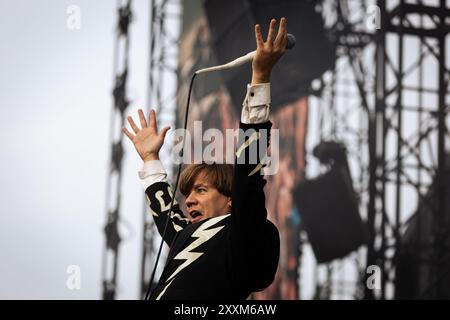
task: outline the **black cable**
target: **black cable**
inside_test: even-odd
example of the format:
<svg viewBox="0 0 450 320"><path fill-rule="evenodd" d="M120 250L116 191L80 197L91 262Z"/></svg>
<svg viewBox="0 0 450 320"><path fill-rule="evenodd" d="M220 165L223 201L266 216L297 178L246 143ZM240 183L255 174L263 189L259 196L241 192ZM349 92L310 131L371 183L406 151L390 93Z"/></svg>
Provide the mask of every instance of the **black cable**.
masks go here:
<svg viewBox="0 0 450 320"><path fill-rule="evenodd" d="M174 190L168 214L167 215L165 226L162 235L162 237L157 256L148 287L147 292L144 299L148 301L153 291L151 290L154 279L155 274L164 242L164 238L166 233L170 218L173 206L178 185L183 161L180 161ZM196 78L197 73L194 73L191 80L188 93L188 97L186 106L184 126L183 135L183 145L181 151L181 159L183 159L184 148L185 138L185 134L187 129L187 125L189 110L190 101L192 89L194 82L195 76ZM172 247L176 238L174 235L170 248Z"/></svg>

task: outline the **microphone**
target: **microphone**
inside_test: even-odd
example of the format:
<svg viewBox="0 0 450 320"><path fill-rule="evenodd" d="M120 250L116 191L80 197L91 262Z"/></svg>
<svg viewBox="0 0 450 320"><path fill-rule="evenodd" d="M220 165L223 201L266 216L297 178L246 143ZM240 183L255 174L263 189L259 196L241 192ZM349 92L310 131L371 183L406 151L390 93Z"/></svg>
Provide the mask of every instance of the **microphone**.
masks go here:
<svg viewBox="0 0 450 320"><path fill-rule="evenodd" d="M205 73L229 69L240 66L248 62L252 61L256 53L256 50L255 50L228 63L221 65L207 68L201 69L195 72L196 75L203 73ZM294 35L288 33L287 36L287 40L286 49L289 50L293 48L294 47L296 43L296 39Z"/></svg>

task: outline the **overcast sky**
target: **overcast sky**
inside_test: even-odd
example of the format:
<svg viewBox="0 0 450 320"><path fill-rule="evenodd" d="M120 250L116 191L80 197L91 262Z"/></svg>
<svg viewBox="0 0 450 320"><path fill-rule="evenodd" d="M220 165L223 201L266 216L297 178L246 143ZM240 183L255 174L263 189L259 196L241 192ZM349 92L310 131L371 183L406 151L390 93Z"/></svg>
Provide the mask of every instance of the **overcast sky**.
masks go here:
<svg viewBox="0 0 450 320"><path fill-rule="evenodd" d="M112 67L114 32L116 21L116 0L38 0L0 0L0 96L2 124L0 128L0 179L2 183L0 207L0 299L80 299L101 299L101 259L104 242L105 205L107 170L109 163L109 134L112 99L110 94L113 83ZM120 255L118 299L138 299L140 270L141 212L142 191L137 176L140 161L129 143L125 143L126 150L125 167L123 174L123 216L125 229ZM131 64L128 90L132 103L128 111L134 113L146 104L146 92L148 41L148 24L149 0L133 1L134 21L131 27ZM69 265L78 265L81 269L81 290L69 290L66 286L68 275L65 271ZM69 15L66 11L69 5L77 5L81 11L81 29L69 30L66 25Z"/></svg>

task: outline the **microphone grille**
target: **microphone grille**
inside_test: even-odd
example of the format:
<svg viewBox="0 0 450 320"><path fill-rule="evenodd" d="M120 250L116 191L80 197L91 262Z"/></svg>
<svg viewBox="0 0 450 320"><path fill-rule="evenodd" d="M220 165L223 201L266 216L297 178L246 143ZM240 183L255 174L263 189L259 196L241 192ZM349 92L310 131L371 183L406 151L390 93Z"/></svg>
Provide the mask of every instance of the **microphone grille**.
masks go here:
<svg viewBox="0 0 450 320"><path fill-rule="evenodd" d="M294 48L296 43L296 37L292 34L288 33L287 36L287 40L286 49L289 49L287 50Z"/></svg>

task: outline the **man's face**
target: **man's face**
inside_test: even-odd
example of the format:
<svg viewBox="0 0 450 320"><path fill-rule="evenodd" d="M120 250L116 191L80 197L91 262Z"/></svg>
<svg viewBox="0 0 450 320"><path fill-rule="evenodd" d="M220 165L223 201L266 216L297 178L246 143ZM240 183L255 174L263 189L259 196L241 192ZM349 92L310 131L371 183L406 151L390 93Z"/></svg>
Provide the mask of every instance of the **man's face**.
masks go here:
<svg viewBox="0 0 450 320"><path fill-rule="evenodd" d="M195 179L190 194L187 195L186 200L186 204L188 211L188 217L193 224L208 218L215 217L226 214L230 211L231 197L228 197L222 194L207 180L202 172L200 172Z"/></svg>

